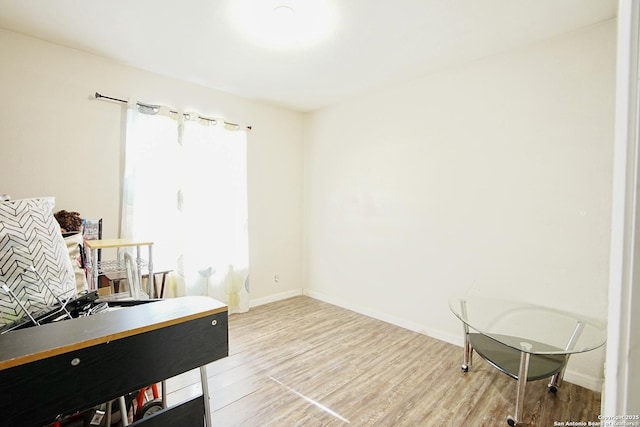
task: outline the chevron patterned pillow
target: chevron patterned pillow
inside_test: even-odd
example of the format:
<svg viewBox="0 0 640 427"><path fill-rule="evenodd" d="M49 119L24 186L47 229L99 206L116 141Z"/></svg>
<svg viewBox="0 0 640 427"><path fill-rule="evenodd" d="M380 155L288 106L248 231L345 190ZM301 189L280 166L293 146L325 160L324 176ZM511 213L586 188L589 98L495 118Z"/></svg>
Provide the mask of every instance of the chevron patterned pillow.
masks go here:
<svg viewBox="0 0 640 427"><path fill-rule="evenodd" d="M59 225L53 216L54 198L44 197L0 202L0 285L6 285L19 301L14 300L5 290L0 289L0 327L6 324L19 319L26 315L21 305L31 313L38 311L56 302L56 296L64 299L75 295L76 289L73 270Z"/></svg>

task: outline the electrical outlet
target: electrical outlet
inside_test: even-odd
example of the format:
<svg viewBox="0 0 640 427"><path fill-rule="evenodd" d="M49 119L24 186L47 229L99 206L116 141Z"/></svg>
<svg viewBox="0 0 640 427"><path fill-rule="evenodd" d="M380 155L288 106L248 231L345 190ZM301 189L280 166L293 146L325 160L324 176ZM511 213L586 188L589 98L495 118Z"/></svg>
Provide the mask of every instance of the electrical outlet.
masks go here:
<svg viewBox="0 0 640 427"><path fill-rule="evenodd" d="M275 274L277 275L274 275L274 283L278 283L280 279L280 278L279 274Z"/></svg>

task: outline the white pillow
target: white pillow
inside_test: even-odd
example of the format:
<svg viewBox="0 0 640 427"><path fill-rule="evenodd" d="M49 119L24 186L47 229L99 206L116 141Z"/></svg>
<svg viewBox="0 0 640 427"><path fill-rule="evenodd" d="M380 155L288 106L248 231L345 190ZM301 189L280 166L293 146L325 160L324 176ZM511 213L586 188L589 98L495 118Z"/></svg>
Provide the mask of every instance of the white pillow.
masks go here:
<svg viewBox="0 0 640 427"><path fill-rule="evenodd" d="M63 299L76 295L76 284L68 252L58 224L53 215L54 197L0 201L0 284L6 284L31 314L57 301L54 295L33 271L25 271L34 268L52 291ZM11 299L4 291L0 290L0 326L26 316L19 303Z"/></svg>

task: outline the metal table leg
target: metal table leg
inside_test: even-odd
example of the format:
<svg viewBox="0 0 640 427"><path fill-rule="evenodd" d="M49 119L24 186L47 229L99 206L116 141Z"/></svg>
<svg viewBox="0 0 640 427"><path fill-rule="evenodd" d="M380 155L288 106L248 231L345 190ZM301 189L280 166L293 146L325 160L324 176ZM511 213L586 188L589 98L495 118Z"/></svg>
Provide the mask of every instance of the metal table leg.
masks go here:
<svg viewBox="0 0 640 427"><path fill-rule="evenodd" d="M124 396L120 396L118 399L120 410L121 420L122 426L129 426L128 418L128 414L126 406L126 404Z"/></svg>
<svg viewBox="0 0 640 427"><path fill-rule="evenodd" d="M563 380L564 373L568 362L569 357L568 354L565 358L565 362L564 365L560 371L552 376L550 381L548 385L548 391L552 393L556 393L558 389L561 385Z"/></svg>
<svg viewBox="0 0 640 427"><path fill-rule="evenodd" d="M464 349L463 363L461 367L463 372L468 372L470 365L471 367L472 361L473 349L470 342L469 337L469 327L466 322L467 316L466 304L466 300L461 300L461 311L463 315L465 321L463 321L464 345Z"/></svg>
<svg viewBox="0 0 640 427"><path fill-rule="evenodd" d="M96 290L99 288L98 279L99 274L98 269L98 250L96 249L92 249L91 251L92 265L91 264L92 272L92 282L90 285L90 290Z"/></svg>
<svg viewBox="0 0 640 427"><path fill-rule="evenodd" d="M469 368L472 364L473 347L471 345L469 338L469 330L468 326L464 323L464 345L463 352L464 350L463 363L461 367L463 372L468 372Z"/></svg>
<svg viewBox="0 0 640 427"><path fill-rule="evenodd" d="M148 262L147 260L148 268L148 281L147 285L149 298L155 298L154 292L155 286L155 279L153 271L153 246L148 244Z"/></svg>
<svg viewBox="0 0 640 427"><path fill-rule="evenodd" d="M210 405L208 387L208 382L207 377L206 366L202 366L198 369L200 369L201 382L205 413L204 415L205 419L205 426L210 427L212 426Z"/></svg>
<svg viewBox="0 0 640 427"><path fill-rule="evenodd" d="M569 357L569 353L565 357L565 363L561 371L553 375L550 382L548 386L548 390L553 393L556 393L558 388L562 383L563 378L566 367L568 363ZM584 323L581 321L577 321L576 325L572 334L565 348L566 351L572 350L575 344L582 332L584 328Z"/></svg>
<svg viewBox="0 0 640 427"><path fill-rule="evenodd" d="M515 414L512 418L510 415L507 419L507 423L512 427L517 425L522 419L524 403L525 385L526 387L529 365L530 353L522 351L521 353L519 371L517 382L517 390Z"/></svg>

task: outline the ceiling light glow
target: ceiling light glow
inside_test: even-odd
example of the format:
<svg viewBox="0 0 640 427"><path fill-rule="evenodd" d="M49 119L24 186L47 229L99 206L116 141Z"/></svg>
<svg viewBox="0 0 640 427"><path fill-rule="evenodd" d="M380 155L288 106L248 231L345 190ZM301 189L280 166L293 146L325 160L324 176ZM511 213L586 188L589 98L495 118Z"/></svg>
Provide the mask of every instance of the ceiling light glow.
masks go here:
<svg viewBox="0 0 640 427"><path fill-rule="evenodd" d="M331 0L233 0L230 12L232 24L253 43L269 48L280 49L297 49L311 46L327 38L335 29L336 16Z"/></svg>
<svg viewBox="0 0 640 427"><path fill-rule="evenodd" d="M276 15L281 17L290 18L295 14L295 12L293 8L287 5L278 5L280 6L276 6L273 10Z"/></svg>

